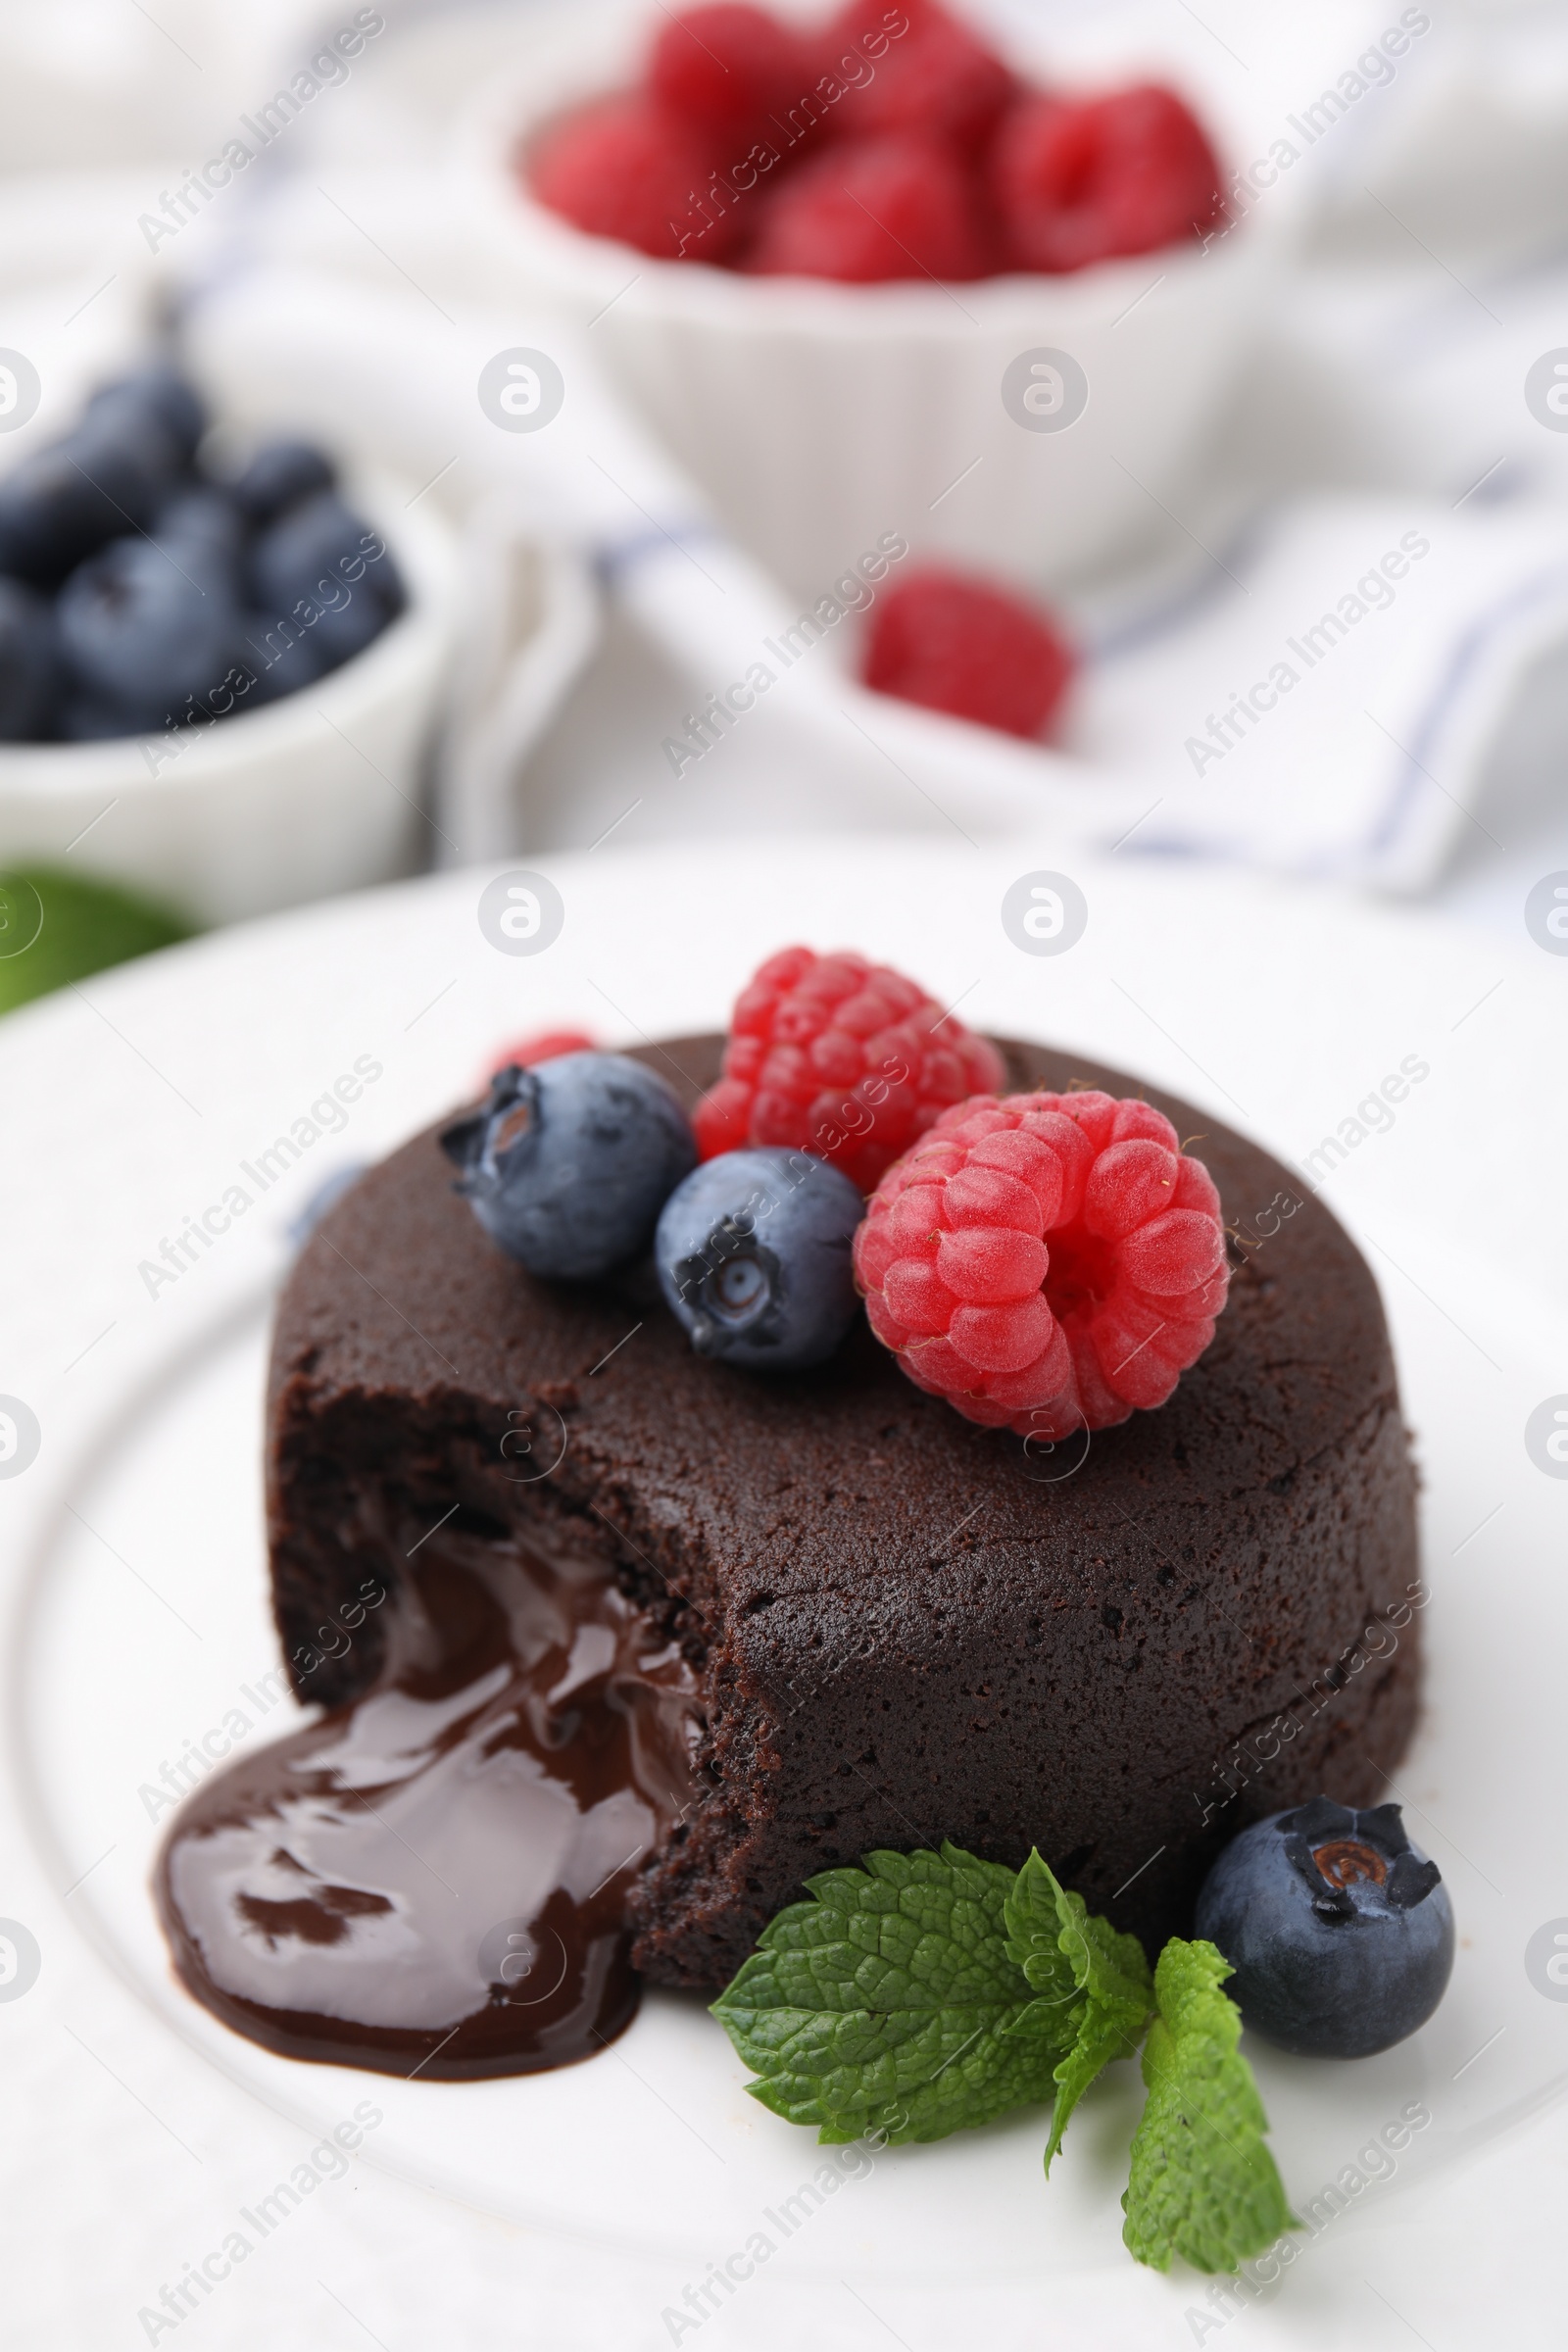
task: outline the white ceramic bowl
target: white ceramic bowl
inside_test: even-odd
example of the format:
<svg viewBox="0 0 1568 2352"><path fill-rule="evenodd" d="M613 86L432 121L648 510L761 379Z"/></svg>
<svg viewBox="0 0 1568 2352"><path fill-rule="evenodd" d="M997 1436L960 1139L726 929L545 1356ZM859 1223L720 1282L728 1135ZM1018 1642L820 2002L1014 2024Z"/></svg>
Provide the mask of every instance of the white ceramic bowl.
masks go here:
<svg viewBox="0 0 1568 2352"><path fill-rule="evenodd" d="M421 786L452 637L457 564L453 535L436 514L405 507L405 495L386 482L349 479L344 496L383 537L408 590L407 609L369 647L315 685L269 706L172 735L74 745L0 745L0 865L45 861L141 889L205 925L233 921L409 873L422 852Z"/></svg>
<svg viewBox="0 0 1568 2352"><path fill-rule="evenodd" d="M1007 276L951 288L909 283L850 287L802 279L755 278L699 265L664 263L576 229L528 196L513 161L549 120L591 96L635 80L657 13L632 0L609 15L596 11L541 31L523 71L499 78L465 120L458 158L473 236L506 293L551 304L591 331L611 374L714 501L731 529L801 596L817 594L883 532L900 531L917 551L953 555L1047 587L1083 574L1167 523L1160 506L1181 503L1180 480L1258 330L1304 207L1287 183L1226 237L1057 276ZM1088 376L1089 406L1065 431L1025 429L1003 404L1003 374L1021 353L1065 350ZM1121 78L1152 73L1182 88L1225 156L1255 153L1260 125L1172 62L1130 56ZM1013 49L1012 62L1030 80L1047 79L1047 58Z"/></svg>

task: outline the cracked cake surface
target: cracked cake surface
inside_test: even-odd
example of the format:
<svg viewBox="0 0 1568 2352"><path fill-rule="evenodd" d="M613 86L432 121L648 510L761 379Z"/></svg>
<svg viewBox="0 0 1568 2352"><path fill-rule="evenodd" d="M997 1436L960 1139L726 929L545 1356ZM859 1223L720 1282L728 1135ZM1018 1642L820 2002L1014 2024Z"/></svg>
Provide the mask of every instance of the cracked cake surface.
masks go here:
<svg viewBox="0 0 1568 2352"><path fill-rule="evenodd" d="M408 1545L444 1514L464 1538L501 1543L538 1527L594 1557L687 1653L700 1690L693 1796L637 1880L635 1964L655 1983L720 1985L808 1875L874 1849L955 1842L1011 1864L1036 1844L1065 1882L1148 1944L1189 1929L1198 1885L1221 1843L1253 1817L1323 1792L1349 1806L1376 1803L1411 1734L1419 1697L1415 1483L1383 1311L1369 1269L1336 1221L1278 1161L1177 1101L1074 1054L1006 1043L1009 1086L1147 1093L1207 1166L1242 1241L1214 1341L1164 1407L1051 1451L973 1425L912 1386L859 1318L833 1361L808 1373L759 1376L696 1357L646 1272L595 1286L540 1283L495 1249L456 1194L432 1129L374 1169L333 1209L300 1257L277 1315L269 1404L268 1470L274 1610L301 1696L341 1702L375 1680L383 1633L371 1615L334 1657L317 1629L371 1576L397 1591ZM719 1038L642 1049L691 1102L718 1071Z"/></svg>

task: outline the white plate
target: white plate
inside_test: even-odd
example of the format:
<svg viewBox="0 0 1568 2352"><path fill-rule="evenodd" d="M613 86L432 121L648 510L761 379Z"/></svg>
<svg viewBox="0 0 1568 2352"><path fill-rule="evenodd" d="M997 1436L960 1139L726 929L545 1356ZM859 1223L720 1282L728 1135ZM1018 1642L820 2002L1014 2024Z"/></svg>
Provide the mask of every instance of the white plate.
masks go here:
<svg viewBox="0 0 1568 2352"><path fill-rule="evenodd" d="M1054 858L1043 845L970 856L845 842L551 859L567 924L538 958L501 956L477 928L478 874L403 887L201 942L19 1014L0 1029L0 1083L18 1140L0 1206L13 1263L0 1389L28 1402L43 1433L36 1461L0 1485L9 1743L0 1808L0 1909L37 1937L43 1973L0 2017L17 2167L8 2189L19 2327L35 2314L41 2342L154 2341L159 2291L208 2255L217 2283L188 2288L206 2344L344 2343L651 2347L675 2341L930 2347L1004 2328L1030 2341L1143 2347L1213 2339L1208 2282L1141 2273L1120 2248L1118 2198L1138 2088L1124 2067L1091 2098L1047 2189L1033 2114L931 2148L886 2152L788 2236L767 2220L822 2161L808 2137L754 2107L726 2042L696 2001L656 1995L612 2054L557 2076L474 2085L405 2083L276 2060L223 2031L172 1984L145 1892L157 1826L140 1791L237 1704L269 1738L290 1712L256 1695L272 1663L256 1473L268 1298L287 1256L282 1228L332 1162L375 1153L468 1091L480 1061L509 1032L573 1014L612 1041L714 1023L760 952L796 934L890 955L985 1024L1051 1036L1169 1084L1297 1159L1410 1054L1432 1065L1388 1131L1357 1147L1325 1191L1368 1245L1390 1306L1422 1464L1431 1673L1427 1719L1397 1787L1452 1886L1462 1942L1452 1989L1429 2028L1384 2059L1332 2068L1253 2052L1287 2186L1302 2208L1410 2101L1431 2112L1390 2180L1356 2191L1267 2302L1224 2322L1260 2345L1459 2344L1485 2312L1489 2341L1549 2342L1548 2181L1565 2149L1568 2012L1534 1989L1523 1961L1531 1935L1568 1910L1568 1792L1555 1751L1568 1605L1558 1563L1568 1491L1534 1468L1522 1441L1528 1413L1568 1384L1563 1264L1552 1245L1564 1115L1543 1087L1559 1033L1560 965L1412 920L1220 876L1073 863L1091 906L1089 932L1065 958L1026 957L1001 929L1004 886ZM384 1066L350 1116L173 1286L150 1298L136 1267L363 1054ZM364 2099L379 2114L346 2179L316 2185L266 2233L245 2218ZM778 2251L699 2328L681 2297L760 2229ZM252 2247L227 2278L220 2248L236 2229ZM90 2222L95 2259L68 2261Z"/></svg>

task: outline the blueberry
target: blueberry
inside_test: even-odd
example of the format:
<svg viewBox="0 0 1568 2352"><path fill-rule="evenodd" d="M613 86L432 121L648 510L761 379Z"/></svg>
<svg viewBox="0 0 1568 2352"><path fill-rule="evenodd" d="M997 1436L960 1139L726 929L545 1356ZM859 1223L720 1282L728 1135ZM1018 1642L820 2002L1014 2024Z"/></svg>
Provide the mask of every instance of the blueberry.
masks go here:
<svg viewBox="0 0 1568 2352"><path fill-rule="evenodd" d="M664 1200L697 1159L691 1126L671 1087L654 1071L626 1056L581 1051L525 1070L510 1065L494 1077L487 1105L443 1133L442 1147L462 1171L459 1188L490 1236L537 1276L584 1280L607 1273L646 1249Z"/></svg>
<svg viewBox="0 0 1568 2352"><path fill-rule="evenodd" d="M249 575L254 606L245 625L266 699L274 700L337 668L374 639L403 604L403 587L389 554L368 555L367 550L381 545L377 537L331 493L318 493L290 511L255 541Z"/></svg>
<svg viewBox="0 0 1568 2352"><path fill-rule="evenodd" d="M89 401L86 412L87 420L109 420L131 440L150 426L172 439L185 463L189 464L207 428L208 415L200 395L177 368L166 362L155 362L100 388Z"/></svg>
<svg viewBox="0 0 1568 2352"><path fill-rule="evenodd" d="M335 669L363 650L380 634L388 619L384 608L356 590L353 601L334 609L323 609L309 630L318 676Z"/></svg>
<svg viewBox="0 0 1568 2352"><path fill-rule="evenodd" d="M240 658L239 613L219 581L201 579L175 549L139 537L116 541L80 566L66 583L58 602L60 637L75 700L63 718L66 731L76 736L140 733L187 715L190 697L205 705Z"/></svg>
<svg viewBox="0 0 1568 2352"><path fill-rule="evenodd" d="M36 742L52 736L61 681L61 663L54 613L49 604L22 583L0 576L0 739L9 742Z"/></svg>
<svg viewBox="0 0 1568 2352"><path fill-rule="evenodd" d="M1454 1951L1453 1910L1438 1870L1407 1838L1397 1803L1354 1812L1321 1796L1297 1809L1276 1814L1240 1834L1218 1857L1198 1899L1196 1934L1214 1942L1237 1972L1228 1989L1238 2002L1246 2027L1296 2054L1348 2058L1379 2053L1415 2032L1434 2011L1448 1982Z"/></svg>
<svg viewBox="0 0 1568 2352"><path fill-rule="evenodd" d="M62 739L72 742L122 740L130 735L152 731L147 725L134 718L121 702L89 693L82 689L67 687L60 706L58 730Z"/></svg>
<svg viewBox="0 0 1568 2352"><path fill-rule="evenodd" d="M145 529L182 471L184 457L175 439L153 413L127 418L110 408L88 415L71 435L28 456L0 481L0 569L49 589L59 585L83 560L127 531Z"/></svg>
<svg viewBox="0 0 1568 2352"><path fill-rule="evenodd" d="M246 612L241 619L242 659L254 681L249 700L252 705L275 702L310 686L323 674L322 648L316 641L316 631L297 623L283 623L255 612Z"/></svg>
<svg viewBox="0 0 1568 2352"><path fill-rule="evenodd" d="M279 439L260 447L231 486L233 497L255 526L264 527L310 496L335 488L336 472L332 462L315 445L296 439Z"/></svg>
<svg viewBox="0 0 1568 2352"><path fill-rule="evenodd" d="M251 589L254 608L271 621L300 614L301 605L319 612L322 618L309 624L314 631L331 623L338 662L368 643L403 606L404 593L394 563L379 538L331 492L321 492L293 509L258 536L251 558Z"/></svg>
<svg viewBox="0 0 1568 2352"><path fill-rule="evenodd" d="M274 702L318 681L371 643L385 625L386 615L379 606L361 597L333 610L315 605L316 617L275 618L254 611L244 616L243 630L249 665L258 682L260 701Z"/></svg>
<svg viewBox="0 0 1568 2352"><path fill-rule="evenodd" d="M671 1194L659 1220L655 1250L662 1293L699 1352L757 1369L794 1369L822 1361L835 1350L858 1307L851 1261L852 1238L865 1211L858 1189L840 1171L806 1152L761 1147L723 1153L700 1166Z"/></svg>
<svg viewBox="0 0 1568 2352"><path fill-rule="evenodd" d="M247 532L245 516L232 498L220 489L208 486L182 486L158 512L155 535L159 543L185 568L201 576L203 585L219 582L232 602L237 598Z"/></svg>

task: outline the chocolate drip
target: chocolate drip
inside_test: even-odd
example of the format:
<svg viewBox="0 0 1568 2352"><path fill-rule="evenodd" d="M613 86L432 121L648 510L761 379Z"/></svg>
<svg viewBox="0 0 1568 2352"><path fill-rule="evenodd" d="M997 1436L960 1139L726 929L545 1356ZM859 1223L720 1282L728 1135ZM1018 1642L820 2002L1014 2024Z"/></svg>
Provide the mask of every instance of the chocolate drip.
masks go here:
<svg viewBox="0 0 1568 2352"><path fill-rule="evenodd" d="M225 2023L278 2053L409 2076L467 2079L546 2070L589 2055L625 2029L638 2007L625 1907L642 1856L664 1841L690 1794L697 1680L681 1654L617 1589L607 1566L543 1529L495 1543L446 1530L417 1544L387 1606L382 1671L364 1696L208 1779L181 1809L161 1855L155 1889L177 1970L190 1991Z"/></svg>

